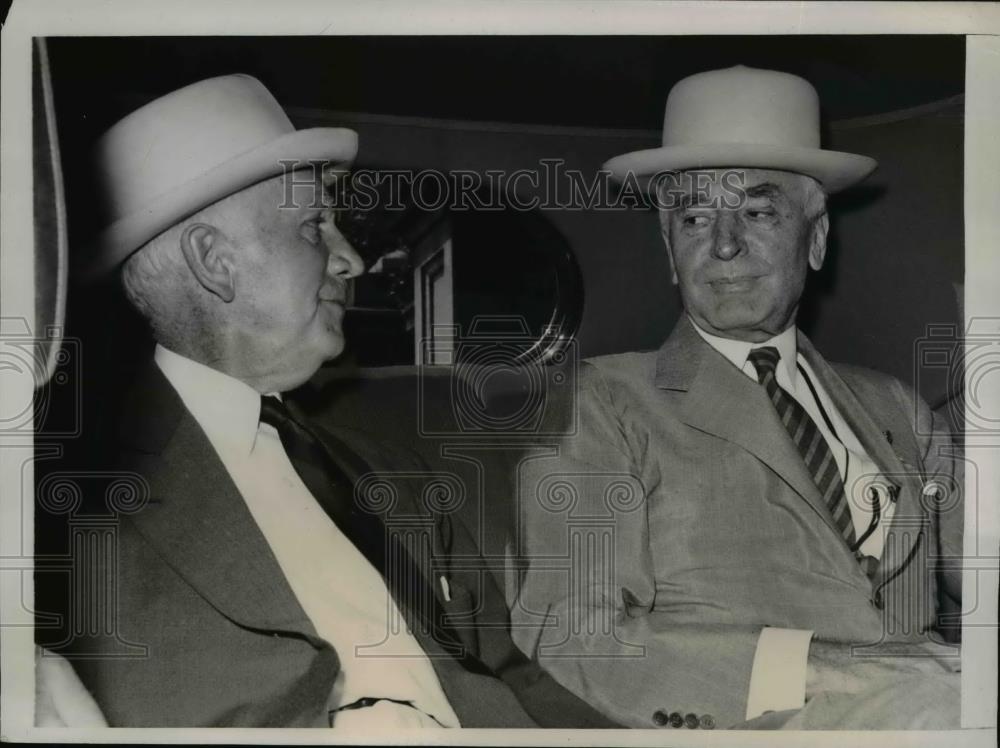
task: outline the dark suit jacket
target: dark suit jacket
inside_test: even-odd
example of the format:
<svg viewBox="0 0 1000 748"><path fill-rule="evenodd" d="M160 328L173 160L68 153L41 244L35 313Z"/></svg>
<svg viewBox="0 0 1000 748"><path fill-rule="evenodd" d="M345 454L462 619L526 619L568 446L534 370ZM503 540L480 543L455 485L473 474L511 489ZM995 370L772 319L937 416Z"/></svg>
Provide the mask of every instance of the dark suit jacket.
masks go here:
<svg viewBox="0 0 1000 748"><path fill-rule="evenodd" d="M512 611L515 640L568 687L609 716L632 727L665 726L664 714L695 714L702 723L723 727L743 722L756 643L762 626L811 629L819 639L865 644L891 639L918 640L934 630L941 598L961 599L959 575L934 569L960 557L963 512L961 463L951 458L950 438L910 389L891 377L857 367L828 365L801 334L798 348L878 469L899 487L897 504L874 581L866 576L842 541L801 458L763 390L704 341L685 316L659 351L600 357L583 366L579 378L579 432L562 440L558 458L530 460L522 469L520 547L530 563ZM931 495L936 484L944 490L938 500Z"/></svg>
<svg viewBox="0 0 1000 748"><path fill-rule="evenodd" d="M339 667L337 653L317 632L296 599L268 545L206 436L157 367L152 365L125 405L117 470L133 473L148 485L148 501L135 512L119 514L110 550L85 563L79 558L85 616L110 608L115 615L93 632L53 648L72 657L78 673L113 726L328 726L327 700ZM405 474L394 482L398 499L391 513L416 535L409 540L431 551L419 556L422 570L440 595L439 576L450 581L451 602L440 602L471 653L502 674L502 679L472 672L444 653L439 644L419 626L414 632L426 652L463 727L602 727L615 726L555 682L511 643L505 600L488 572L477 570L478 553L468 533L446 515L433 516L417 502L420 475L427 471L416 459L353 431L330 429L379 475Z"/></svg>

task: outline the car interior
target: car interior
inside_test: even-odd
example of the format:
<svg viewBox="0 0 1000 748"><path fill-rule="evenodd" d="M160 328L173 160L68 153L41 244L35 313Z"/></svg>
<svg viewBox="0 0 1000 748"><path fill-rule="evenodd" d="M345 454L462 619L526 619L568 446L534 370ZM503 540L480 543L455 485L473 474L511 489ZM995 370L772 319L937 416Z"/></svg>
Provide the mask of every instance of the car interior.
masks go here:
<svg viewBox="0 0 1000 748"><path fill-rule="evenodd" d="M445 503L477 531L491 570L512 601L518 582L518 470L525 460L551 456L559 437L577 428L574 395L579 368L588 357L658 348L682 312L653 209L621 200L615 208L580 204L581 188L613 154L658 145L664 99L673 82L702 68L741 64L786 70L810 79L823 101L825 147L874 156L880 168L861 188L830 201L831 233L826 265L811 276L799 325L828 358L882 370L912 384L941 415L959 427L962 377L952 358L923 356L925 350L949 351L962 331L964 56L963 37L441 37L259 37L53 38L47 44L64 187L70 264L63 355L50 382L36 393L38 449L54 445L60 457L39 460L36 477L85 466L107 437L118 397L153 348L148 334L112 285L88 286L74 282L72 260L95 228L85 166L87 149L106 127L133 108L191 81L237 71L256 76L272 91L297 127L344 126L359 132L358 171L431 170L446 176L425 189L455 189L461 179L474 180L472 205L448 205L426 193L395 206L350 211L340 224L366 263L367 272L353 283L345 328L349 349L307 384L301 401L318 422L356 428L413 450L428 464L425 499ZM35 538L39 552L57 559L72 535L74 518L38 509ZM530 179L489 181L490 171L511 175L519 171L543 175L554 192L537 201L540 190ZM54 572L38 571L40 600L60 587Z"/></svg>

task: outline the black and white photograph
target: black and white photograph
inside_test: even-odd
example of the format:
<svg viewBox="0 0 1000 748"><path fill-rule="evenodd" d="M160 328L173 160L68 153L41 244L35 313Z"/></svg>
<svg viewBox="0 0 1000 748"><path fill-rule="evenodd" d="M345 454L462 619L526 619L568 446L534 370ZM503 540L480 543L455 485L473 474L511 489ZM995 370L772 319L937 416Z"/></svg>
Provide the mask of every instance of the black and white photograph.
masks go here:
<svg viewBox="0 0 1000 748"><path fill-rule="evenodd" d="M997 710L997 595L1000 576L1000 220L1000 12L986 3L288 3L138 4L16 0L4 25L0 375L3 740L625 745L814 744L995 745Z"/></svg>

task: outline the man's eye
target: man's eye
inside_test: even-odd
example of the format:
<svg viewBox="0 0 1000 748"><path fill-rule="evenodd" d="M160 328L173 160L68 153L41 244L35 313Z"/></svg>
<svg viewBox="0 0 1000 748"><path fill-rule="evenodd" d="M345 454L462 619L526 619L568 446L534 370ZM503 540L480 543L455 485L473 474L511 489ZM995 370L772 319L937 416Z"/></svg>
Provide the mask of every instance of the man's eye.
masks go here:
<svg viewBox="0 0 1000 748"><path fill-rule="evenodd" d="M709 220L707 216L701 215L687 215L682 218L684 226L699 227L707 225Z"/></svg>
<svg viewBox="0 0 1000 748"><path fill-rule="evenodd" d="M317 218L303 223L301 233L307 240L314 244L318 243L321 237L321 233L320 226L322 222L322 218L318 217Z"/></svg>
<svg viewBox="0 0 1000 748"><path fill-rule="evenodd" d="M775 211L771 209L759 209L757 210L748 210L747 215L753 220L766 220L771 218L775 215Z"/></svg>

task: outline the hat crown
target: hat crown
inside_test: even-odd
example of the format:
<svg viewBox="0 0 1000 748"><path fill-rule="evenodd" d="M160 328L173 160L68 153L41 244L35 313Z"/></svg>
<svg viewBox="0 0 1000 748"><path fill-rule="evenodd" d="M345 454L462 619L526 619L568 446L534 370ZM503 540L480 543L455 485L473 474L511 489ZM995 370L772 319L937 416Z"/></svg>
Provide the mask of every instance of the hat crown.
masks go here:
<svg viewBox="0 0 1000 748"><path fill-rule="evenodd" d="M699 73L683 79L670 90L665 110L662 147L629 152L610 159L603 165L616 179L641 178L647 186L655 184L654 176L668 172L712 168L751 168L783 170L810 176L821 184L829 195L862 180L878 166L875 160L863 155L821 149L819 99L813 86L800 77L777 71L736 66L730 68Z"/></svg>
<svg viewBox="0 0 1000 748"><path fill-rule="evenodd" d="M103 227L76 262L83 279L98 279L113 270L135 250L177 222L214 203L266 179L273 178L310 163L350 164L357 155L358 133L346 128L320 127L296 130L276 100L258 80L248 75L230 75L200 81L156 99L113 125L95 144L93 167L100 205L95 215Z"/></svg>
<svg viewBox="0 0 1000 748"><path fill-rule="evenodd" d="M811 148L820 148L819 98L812 85L800 77L782 72L739 66L696 74L683 79L672 88L666 103L663 132L663 145L667 147L727 143L748 143Z"/></svg>
<svg viewBox="0 0 1000 748"><path fill-rule="evenodd" d="M140 202L146 202L176 185L191 181L211 168L293 131L294 127L276 100L256 78L240 74L207 79L187 86L155 100L126 116L106 132L95 145L96 167L109 223L141 207Z"/></svg>

